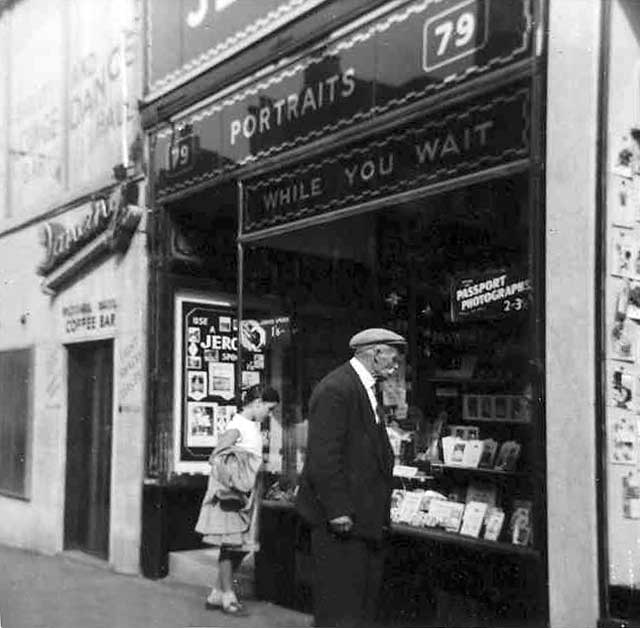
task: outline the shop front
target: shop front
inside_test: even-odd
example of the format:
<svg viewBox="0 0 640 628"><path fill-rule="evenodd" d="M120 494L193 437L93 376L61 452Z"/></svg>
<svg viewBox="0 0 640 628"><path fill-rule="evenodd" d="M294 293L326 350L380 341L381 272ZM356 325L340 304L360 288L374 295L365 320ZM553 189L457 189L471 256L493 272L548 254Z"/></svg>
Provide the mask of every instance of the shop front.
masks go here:
<svg viewBox="0 0 640 628"><path fill-rule="evenodd" d="M264 379L279 390L283 400L281 453L276 462L279 469L263 506L263 552L257 556L257 593L309 610L310 594L308 531L288 506L305 456L307 405L312 388L325 374L349 358L348 339L361 328L384 325L408 337L409 344L401 374L382 390L389 431L396 457L392 534L382 613L386 618L432 625L494 625L502 621L544 624L546 610L544 418L540 343L542 337L538 273L541 247L531 172L532 103L529 77L420 115L332 151L323 152L242 181L241 274L242 331L260 337L260 319L270 315L288 322L289 332L264 343ZM270 299L270 308L257 318L247 302ZM289 528L289 548L273 540ZM287 572L290 589L276 584Z"/></svg>
<svg viewBox="0 0 640 628"><path fill-rule="evenodd" d="M256 557L256 592L263 598L308 610L310 602L308 532L293 510L292 498L305 455L307 404L313 385L348 357L348 338L364 326L388 326L409 338L408 350L398 377L383 390L388 429L396 455L393 528L382 612L386 618L445 625L548 622L544 319L545 301L541 150L544 77L532 42L541 20L537 3L522 0L504 5L481 0L474 2L408 2L383 4L290 58L283 59L153 128L151 137L156 211L154 237L159 268L152 291L158 381L150 398L149 443L144 525L148 551L142 567L152 577L167 573L166 552L199 546L193 528L208 469L206 461L217 435L236 408L242 389L261 381L277 388L283 401L279 415L263 428L265 469L269 480L263 508L262 550Z"/></svg>

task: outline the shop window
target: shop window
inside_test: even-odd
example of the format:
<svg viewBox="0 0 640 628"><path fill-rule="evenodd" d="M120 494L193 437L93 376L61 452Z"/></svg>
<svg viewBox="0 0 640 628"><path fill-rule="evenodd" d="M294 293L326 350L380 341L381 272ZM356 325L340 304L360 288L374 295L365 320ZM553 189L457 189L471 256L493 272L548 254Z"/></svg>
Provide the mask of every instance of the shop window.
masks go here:
<svg viewBox="0 0 640 628"><path fill-rule="evenodd" d="M439 527L444 531L471 536L534 554L542 542L544 504L539 481L544 475L542 432L536 401L539 397L534 349L536 329L532 309L530 214L528 210L528 177L524 176L498 180L269 237L245 246L243 283L245 302L268 299L270 316L289 320L289 333L264 349L264 380L279 389L283 401L277 435L271 429L268 467L277 477L273 494L291 496L305 459L308 399L315 384L328 372L350 358L348 339L361 328L386 326L406 336L409 345L397 378L384 384L384 405L398 473L409 466L418 474L404 485L437 491L443 498L442 521L428 520L425 510L399 516L396 523L425 528ZM464 524L463 516L470 501L482 503L477 513ZM400 481L398 499L407 496Z"/></svg>
<svg viewBox="0 0 640 628"><path fill-rule="evenodd" d="M634 0L616 0L605 4L606 20L605 40L608 57L603 87L605 119L602 130L603 144L609 149L602 156L601 170L603 186L601 257L604 263L600 287L605 297L600 304L602 327L599 350L601 356L600 421L598 427L598 440L601 449L598 486L600 529L600 557L602 593L602 615L609 625L635 625L640 619L640 460L640 372L640 209L638 193L640 184L640 6Z"/></svg>
<svg viewBox="0 0 640 628"><path fill-rule="evenodd" d="M28 349L0 352L0 493L23 498L28 498L29 438L31 419L31 401L33 380L32 363L32 351Z"/></svg>

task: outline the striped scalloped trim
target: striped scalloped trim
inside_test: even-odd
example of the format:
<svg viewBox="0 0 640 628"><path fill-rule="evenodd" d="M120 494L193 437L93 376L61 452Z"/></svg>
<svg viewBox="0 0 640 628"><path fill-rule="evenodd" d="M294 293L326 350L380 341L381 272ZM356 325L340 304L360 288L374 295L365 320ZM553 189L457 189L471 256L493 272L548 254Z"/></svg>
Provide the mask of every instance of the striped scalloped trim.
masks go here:
<svg viewBox="0 0 640 628"><path fill-rule="evenodd" d="M247 26L211 48L184 64L179 68L150 84L148 89L151 93L163 89L167 86L178 81L193 70L208 63L231 48L256 35L261 31L268 28L271 24L281 19L290 11L303 8L305 4L309 4L309 8L316 6L318 2L310 3L306 0L289 0ZM153 45L153 23L150 10L148 11L147 30L149 38L148 69L149 77L151 72Z"/></svg>

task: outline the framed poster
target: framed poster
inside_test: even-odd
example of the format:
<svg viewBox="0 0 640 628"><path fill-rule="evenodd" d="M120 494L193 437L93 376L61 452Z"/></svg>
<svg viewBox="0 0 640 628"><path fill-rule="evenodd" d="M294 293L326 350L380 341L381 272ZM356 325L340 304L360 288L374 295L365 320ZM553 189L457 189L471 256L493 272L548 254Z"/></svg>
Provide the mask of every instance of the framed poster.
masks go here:
<svg viewBox="0 0 640 628"><path fill-rule="evenodd" d="M265 345L267 334L257 320L245 321L242 325L243 331L239 334L236 306L232 298L205 297L185 294L175 296L174 381L174 470L178 473L209 473L207 460L220 435L237 410L237 402L244 388L262 382L265 365ZM242 342L242 366L238 368L238 342ZM235 373L241 373L240 381Z"/></svg>
<svg viewBox="0 0 640 628"><path fill-rule="evenodd" d="M265 317L259 313L267 310L266 306L245 311L245 318L238 325L237 306L233 297L226 295L207 295L183 292L176 295L174 301L174 472L179 473L209 473L208 458L216 443L219 435L224 432L229 421L238 410L238 403L244 391L254 385L269 382L268 374L270 349L275 339L280 339L289 333L289 319L285 317ZM268 421L261 426L264 439L272 427ZM269 444L265 444L264 454L268 456Z"/></svg>

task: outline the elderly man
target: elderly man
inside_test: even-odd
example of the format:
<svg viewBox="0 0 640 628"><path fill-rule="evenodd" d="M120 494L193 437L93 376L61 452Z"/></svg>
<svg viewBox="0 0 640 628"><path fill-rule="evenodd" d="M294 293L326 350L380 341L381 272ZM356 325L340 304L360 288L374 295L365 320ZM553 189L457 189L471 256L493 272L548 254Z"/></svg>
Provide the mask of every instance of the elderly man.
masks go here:
<svg viewBox="0 0 640 628"><path fill-rule="evenodd" d="M407 342L403 337L390 330L374 328L362 331L352 337L349 344L354 353L353 358L327 375L315 388L310 399L307 459L301 478L297 501L298 512L311 526L311 543L314 562L313 591L316 626L369 626L375 618L384 562L383 545L383 530L389 525L389 518L393 457L376 391L377 383L392 376L397 370L399 357Z"/></svg>

